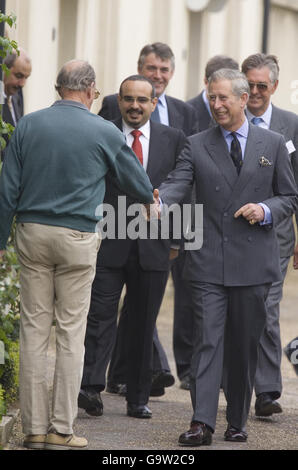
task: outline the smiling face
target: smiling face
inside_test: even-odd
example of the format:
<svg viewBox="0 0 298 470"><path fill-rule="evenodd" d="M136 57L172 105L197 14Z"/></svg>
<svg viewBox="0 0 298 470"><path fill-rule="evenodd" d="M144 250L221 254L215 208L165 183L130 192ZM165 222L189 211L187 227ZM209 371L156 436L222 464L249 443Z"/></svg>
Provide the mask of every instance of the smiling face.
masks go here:
<svg viewBox="0 0 298 470"><path fill-rule="evenodd" d="M142 127L150 118L151 114L154 110L157 103L157 98L152 98L152 87L149 82L136 80L135 81L127 80L121 85L120 95L118 95L118 102L122 117L127 124L135 129Z"/></svg>
<svg viewBox="0 0 298 470"><path fill-rule="evenodd" d="M278 79L274 84L270 79L270 71L268 67L264 66L265 67L251 69L247 71L246 76L250 86L250 96L248 101L247 106L250 112L256 116L261 116L265 112L268 107L270 103L271 97L274 93L278 85Z"/></svg>
<svg viewBox="0 0 298 470"><path fill-rule="evenodd" d="M170 59L162 59L154 53L149 53L145 58L144 62L142 66L138 68L138 73L143 76L149 79L153 82L156 92L157 97L161 96L164 92L168 84L174 73L172 63Z"/></svg>
<svg viewBox="0 0 298 470"><path fill-rule="evenodd" d="M244 123L245 117L244 109L248 99L248 94L244 93L239 97L233 93L231 80L223 79L221 80L211 82L208 89L208 97L212 114L217 123L227 130L232 132L240 128L243 123Z"/></svg>

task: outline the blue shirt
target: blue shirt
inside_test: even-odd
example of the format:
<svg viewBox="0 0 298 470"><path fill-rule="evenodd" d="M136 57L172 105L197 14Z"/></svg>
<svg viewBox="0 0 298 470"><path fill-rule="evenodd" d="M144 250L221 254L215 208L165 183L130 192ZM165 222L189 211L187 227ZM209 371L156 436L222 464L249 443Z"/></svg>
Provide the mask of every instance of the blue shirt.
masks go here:
<svg viewBox="0 0 298 470"><path fill-rule="evenodd" d="M160 120L161 124L163 124L169 126L168 108L167 105L165 93L163 93L158 99L158 104L157 104Z"/></svg>

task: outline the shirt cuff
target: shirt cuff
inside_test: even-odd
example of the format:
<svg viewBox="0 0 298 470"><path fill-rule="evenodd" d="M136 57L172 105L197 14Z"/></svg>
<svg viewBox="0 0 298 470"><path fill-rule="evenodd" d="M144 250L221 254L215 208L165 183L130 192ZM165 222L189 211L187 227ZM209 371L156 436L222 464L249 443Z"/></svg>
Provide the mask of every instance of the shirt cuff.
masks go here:
<svg viewBox="0 0 298 470"><path fill-rule="evenodd" d="M267 205L263 203L257 203L263 208L264 212L264 219L258 224L263 225L268 225L272 224L272 216L271 211Z"/></svg>

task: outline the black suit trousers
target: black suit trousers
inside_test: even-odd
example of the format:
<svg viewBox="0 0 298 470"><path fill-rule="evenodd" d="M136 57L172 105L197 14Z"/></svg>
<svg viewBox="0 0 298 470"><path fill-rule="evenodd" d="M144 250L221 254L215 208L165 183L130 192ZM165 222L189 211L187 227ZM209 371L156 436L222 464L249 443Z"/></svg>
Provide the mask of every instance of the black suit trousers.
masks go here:
<svg viewBox="0 0 298 470"><path fill-rule="evenodd" d="M146 271L141 268L139 261L138 252L135 245L124 266L116 268L97 266L96 275L93 283L90 308L88 316L85 343L85 359L82 386L94 386L100 390L104 390L106 372L112 353L116 336L118 306L123 286L126 285L127 320L125 324L125 355L127 359L127 399L128 403L144 404L148 402L151 387L152 367L152 344L154 327L165 289L168 275L168 271Z"/></svg>

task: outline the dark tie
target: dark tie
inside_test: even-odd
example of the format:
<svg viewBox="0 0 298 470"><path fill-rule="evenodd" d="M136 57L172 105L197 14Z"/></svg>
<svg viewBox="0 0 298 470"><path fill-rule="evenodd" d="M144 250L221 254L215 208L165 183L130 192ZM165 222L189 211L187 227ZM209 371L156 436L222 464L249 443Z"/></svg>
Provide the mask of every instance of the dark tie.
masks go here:
<svg viewBox="0 0 298 470"><path fill-rule="evenodd" d="M238 139L236 135L236 133L232 132L231 134L233 138L232 142L231 143L231 147L230 154L239 175L241 169L242 163L242 153L240 144Z"/></svg>
<svg viewBox="0 0 298 470"><path fill-rule="evenodd" d="M155 108L155 109L151 115L151 120L155 122L160 123L161 121L160 122L160 117L158 109L158 102Z"/></svg>
<svg viewBox="0 0 298 470"><path fill-rule="evenodd" d="M133 130L131 133L134 138L133 144L132 145L132 149L136 155L142 166L143 164L143 156L142 145L139 139L139 138L142 134L142 132L138 130Z"/></svg>
<svg viewBox="0 0 298 470"><path fill-rule="evenodd" d="M258 126L262 121L263 123L263 119L259 117L253 117L251 120L251 121L253 124Z"/></svg>

